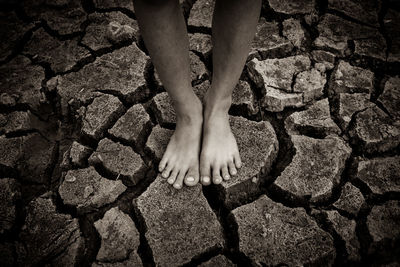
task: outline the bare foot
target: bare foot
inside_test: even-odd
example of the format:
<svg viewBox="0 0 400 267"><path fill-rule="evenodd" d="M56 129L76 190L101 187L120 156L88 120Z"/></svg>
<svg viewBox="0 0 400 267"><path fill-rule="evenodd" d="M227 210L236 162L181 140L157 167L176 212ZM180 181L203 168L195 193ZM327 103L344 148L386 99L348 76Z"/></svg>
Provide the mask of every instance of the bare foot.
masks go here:
<svg viewBox="0 0 400 267"><path fill-rule="evenodd" d="M177 111L177 122L175 131L170 140L159 166L159 171L162 172L161 176L166 179L169 184L173 184L174 188L179 189L183 187L183 182L188 186L193 186L197 184L199 180L199 159L202 125L202 106L200 100L196 99L193 103L187 103L183 106L179 106L180 112Z"/></svg>
<svg viewBox="0 0 400 267"><path fill-rule="evenodd" d="M225 105L221 103L213 105L206 101L204 115L203 129L202 148L200 158L200 169L201 183L208 186L211 182L211 177L214 184L219 184L224 180L229 180L233 176L237 174L237 169L242 165L237 144L230 127L229 121L228 110L230 105Z"/></svg>

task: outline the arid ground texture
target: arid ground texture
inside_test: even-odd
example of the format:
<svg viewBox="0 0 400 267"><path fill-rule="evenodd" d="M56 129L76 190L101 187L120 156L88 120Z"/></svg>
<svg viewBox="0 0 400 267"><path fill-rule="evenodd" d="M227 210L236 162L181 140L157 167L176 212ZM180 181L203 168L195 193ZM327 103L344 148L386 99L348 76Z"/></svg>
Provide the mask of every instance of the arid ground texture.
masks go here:
<svg viewBox="0 0 400 267"><path fill-rule="evenodd" d="M305 266L400 266L400 3L394 0L265 0L251 51L239 82L234 91L230 117L232 128L237 139L244 166L235 178L219 185L187 187L177 191L158 175L157 166L175 126L175 112L153 66L140 34L131 0L40 0L19 2L7 1L1 3L0 91L0 266L270 266L274 265ZM211 22L214 1L201 0L191 1L181 1L189 33L192 86L201 99L210 84L212 65Z"/></svg>

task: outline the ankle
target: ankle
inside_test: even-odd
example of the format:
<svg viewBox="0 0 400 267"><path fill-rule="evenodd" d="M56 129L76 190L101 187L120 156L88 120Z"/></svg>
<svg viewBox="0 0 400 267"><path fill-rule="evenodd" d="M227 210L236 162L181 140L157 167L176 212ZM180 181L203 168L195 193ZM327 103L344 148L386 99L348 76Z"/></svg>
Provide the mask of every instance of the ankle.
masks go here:
<svg viewBox="0 0 400 267"><path fill-rule="evenodd" d="M231 96L223 96L225 97L218 96L214 96L211 94L206 94L204 98L204 116L205 118L209 118L210 116L219 115L226 115L227 117L232 101L232 100Z"/></svg>
<svg viewBox="0 0 400 267"><path fill-rule="evenodd" d="M196 97L194 98L186 101L182 103L175 103L175 108L177 120L177 123L191 123L189 124L195 123L202 122L202 118L203 108L200 100Z"/></svg>

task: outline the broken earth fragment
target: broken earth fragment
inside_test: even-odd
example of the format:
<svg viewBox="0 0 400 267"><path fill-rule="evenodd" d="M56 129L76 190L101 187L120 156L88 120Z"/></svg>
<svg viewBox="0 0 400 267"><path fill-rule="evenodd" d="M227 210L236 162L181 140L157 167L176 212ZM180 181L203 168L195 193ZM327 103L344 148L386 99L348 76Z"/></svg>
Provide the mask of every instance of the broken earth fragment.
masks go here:
<svg viewBox="0 0 400 267"><path fill-rule="evenodd" d="M23 53L35 58L34 62L49 64L51 69L56 73L63 73L72 70L74 66L76 66L78 62L90 56L89 51L83 47L78 45L78 40L77 38L70 40L61 41L45 32L45 29L39 29L33 33L33 35L24 48Z"/></svg>
<svg viewBox="0 0 400 267"><path fill-rule="evenodd" d="M153 253L154 261L157 266L180 266L191 261L193 257L210 250L210 249L221 248L224 242L222 229L217 218L211 209L201 191L201 186L189 187L184 186L181 190L176 190L171 186L159 175L154 182L149 186L145 192L134 201L134 205L143 218L147 231L145 235L149 245Z"/></svg>
<svg viewBox="0 0 400 267"><path fill-rule="evenodd" d="M372 58L376 60L386 61L386 41L383 36L379 35L375 36L372 36L368 39L364 39L354 40L354 53L359 56L364 57L368 57Z"/></svg>
<svg viewBox="0 0 400 267"><path fill-rule="evenodd" d="M385 240L392 242L400 237L400 202L396 200L390 200L381 205L374 206L371 211L367 218L366 224L369 232L372 238L372 242L370 248L370 252L382 250L381 244L385 242Z"/></svg>
<svg viewBox="0 0 400 267"><path fill-rule="evenodd" d="M41 105L40 101L41 97L41 90L42 84L41 84L45 77L45 70L41 66L33 65L27 57L23 56L17 56L5 64L0 65L0 84L2 93L7 93L10 95L14 95L18 104L26 104L34 111L38 111Z"/></svg>
<svg viewBox="0 0 400 267"><path fill-rule="evenodd" d="M80 213L92 210L113 202L117 199L117 197L125 191L126 187L120 180L114 181L101 177L92 166L84 169L72 170L68 171L63 182L60 186L58 191L65 205L74 205Z"/></svg>
<svg viewBox="0 0 400 267"><path fill-rule="evenodd" d="M397 147L400 143L400 125L398 121L395 121L377 106L373 106L355 115L354 127L350 129L349 134L353 139L354 142L358 142L360 149L368 153L381 152L388 151Z"/></svg>
<svg viewBox="0 0 400 267"><path fill-rule="evenodd" d="M188 26L202 27L211 28L212 16L214 8L215 2L215 0L199 0L194 3L194 4L190 11L190 14L187 22Z"/></svg>
<svg viewBox="0 0 400 267"><path fill-rule="evenodd" d="M150 152L153 156L154 155L157 160L161 160L162 157L167 147L169 141L174 131L168 129L162 128L158 125L156 125L152 130L152 131L146 143L146 147Z"/></svg>
<svg viewBox="0 0 400 267"><path fill-rule="evenodd" d="M104 130L108 127L110 123L122 114L124 108L123 105L117 97L110 95L104 94L94 99L93 103L88 106L83 122L82 132L86 135L96 140L100 139L104 134Z"/></svg>
<svg viewBox="0 0 400 267"><path fill-rule="evenodd" d="M363 25L356 23L350 21L329 13L326 13L319 22L317 28L319 35L315 40L314 44L317 48L334 51L341 56L345 56L351 54L351 50L348 46L349 41L353 40L357 49L355 53L365 54L372 57L380 58L384 57L385 43L382 43L383 38L377 28Z"/></svg>
<svg viewBox="0 0 400 267"><path fill-rule="evenodd" d="M343 93L365 93L370 94L373 89L373 85L374 75L371 71L358 67L353 66L348 63L344 61L340 61L338 66L335 70L333 74L331 79L332 81L330 89L336 94Z"/></svg>
<svg viewBox="0 0 400 267"><path fill-rule="evenodd" d="M285 127L289 134L304 134L306 135L310 133L326 136L330 134L340 134L340 130L336 124L335 124L330 115L329 104L328 99L323 99L315 103L305 111L296 112L290 115L285 121Z"/></svg>
<svg viewBox="0 0 400 267"><path fill-rule="evenodd" d="M365 201L364 197L358 188L351 184L351 183L348 182L343 186L341 194L339 198L333 205L335 207L340 210L346 211L347 212L355 216L357 216L357 215Z"/></svg>
<svg viewBox="0 0 400 267"><path fill-rule="evenodd" d="M314 69L304 71L297 74L293 88L293 92L302 93L304 103L309 103L321 97L322 97L325 84L326 84L326 75L317 69L313 68Z"/></svg>
<svg viewBox="0 0 400 267"><path fill-rule="evenodd" d="M81 1L77 0L72 0L62 3L62 8L56 4L51 1L53 5L49 4L45 5L42 1L24 1L23 9L26 14L35 21L39 21L44 20L51 30L56 31L58 34L63 35L76 34L82 32L81 26L86 19L86 14L82 6Z"/></svg>
<svg viewBox="0 0 400 267"><path fill-rule="evenodd" d="M315 2L314 0L296 0L288 1L272 0L268 0L269 4L274 11L280 13L289 14L293 15L294 14L303 14L310 13L314 10Z"/></svg>
<svg viewBox="0 0 400 267"><path fill-rule="evenodd" d="M365 93L355 93L351 94L347 93L340 93L338 98L339 106L339 110L336 112L338 116L339 120L339 124L343 130L347 128L353 117L355 113L366 109L375 105L375 104L370 101L370 95Z"/></svg>
<svg viewBox="0 0 400 267"><path fill-rule="evenodd" d="M211 36L206 34L200 33L196 33L192 34L189 34L189 40L190 50L192 51L196 51L201 53L205 56L209 55L212 49L212 45Z"/></svg>
<svg viewBox="0 0 400 267"><path fill-rule="evenodd" d="M292 86L293 75L297 74L301 72L309 69L311 65L311 61L308 57L301 55L279 59L267 59L261 61L257 59L253 59L248 63L249 71L250 76L259 88L266 87L271 87L283 90L287 92L292 92L291 84Z"/></svg>
<svg viewBox="0 0 400 267"><path fill-rule="evenodd" d="M122 144L114 142L107 138L103 138L99 143L95 152L90 156L89 160L88 160L90 164L95 165L99 164L115 176L121 175L128 178L134 185L138 182L143 178L145 170L145 165L139 154L133 151L131 147L122 145Z"/></svg>
<svg viewBox="0 0 400 267"><path fill-rule="evenodd" d="M265 91L266 91L265 96L261 100L261 107L264 107L268 111L274 112L278 112L282 111L288 107L296 108L304 106L303 99L303 95L300 93L287 93L281 90L272 88L273 87L267 87Z"/></svg>
<svg viewBox="0 0 400 267"><path fill-rule="evenodd" d="M33 133L22 137L22 141L23 145L18 148L21 157L19 158L18 167L19 172L22 180L38 184L42 184L44 185L48 183L48 175L47 173L52 163L54 151L56 144L44 138L41 134L37 133Z"/></svg>
<svg viewBox="0 0 400 267"><path fill-rule="evenodd" d="M243 253L258 265L265 265L269 266L281 264L287 264L291 266L312 265L332 265L336 254L333 239L329 234L320 229L315 221L307 214L303 208L288 208L279 203L274 202L263 194L259 199L249 204L244 205L232 211L233 217L238 226L239 248Z"/></svg>
<svg viewBox="0 0 400 267"><path fill-rule="evenodd" d="M304 44L306 40L305 33L303 29L299 20L296 20L292 18L283 21L283 34L293 45L293 46L298 48L304 50Z"/></svg>
<svg viewBox="0 0 400 267"><path fill-rule="evenodd" d="M377 2L372 0L365 0L361 1L353 0L328 0L328 8L332 9L339 12L343 13L355 19L371 25L377 27L378 25L378 12L379 8Z"/></svg>
<svg viewBox="0 0 400 267"><path fill-rule="evenodd" d="M395 76L397 77L391 77L385 82L384 89L383 93L379 96L378 100L383 104L390 114L392 116L396 119L400 120L400 76Z"/></svg>
<svg viewBox="0 0 400 267"><path fill-rule="evenodd" d="M58 77L57 92L61 99L61 103L62 113L64 116L68 115L69 103L72 100L82 103L89 103L99 92L110 92L121 97L127 102L132 103L143 97L148 93L146 90L146 81L144 75L148 60L148 56L138 48L136 44L118 49L110 53L97 57L95 61L86 65L79 71L66 74Z"/></svg>
<svg viewBox="0 0 400 267"><path fill-rule="evenodd" d="M257 113L259 108L258 109L258 104L253 92L248 82L242 81L240 80L234 89L232 95L232 106L240 108L242 107L246 109L243 111L250 115L253 115Z"/></svg>
<svg viewBox="0 0 400 267"><path fill-rule="evenodd" d="M172 104L172 101L170 97L167 92L164 92L157 95L152 99L151 106L152 109L155 114L158 121L161 125L170 125L176 123L176 114Z"/></svg>
<svg viewBox="0 0 400 267"><path fill-rule="evenodd" d="M7 138L4 136L0 136L0 167L6 169L12 169L17 167L17 164L24 152L20 150L20 146L21 148L23 144L23 137Z"/></svg>
<svg viewBox="0 0 400 267"><path fill-rule="evenodd" d="M203 263L198 266L201 267L213 267L217 266L222 267L232 267L237 266L237 265L233 263L227 258L223 255L218 255Z"/></svg>
<svg viewBox="0 0 400 267"><path fill-rule="evenodd" d="M32 131L34 128L32 121L34 121L34 119L35 115L34 115L28 110L27 112L21 111L15 111L5 115L3 121L3 125L0 125L0 133L9 134L11 133L22 132Z"/></svg>
<svg viewBox="0 0 400 267"><path fill-rule="evenodd" d="M346 161L350 155L351 149L341 138L331 135L323 139L316 139L309 137L297 135L290 136L296 152L291 162L274 182L275 185L282 190L298 197L307 198L309 197L311 202L317 202L321 200L325 200L332 195L332 191L339 183L342 171L344 170Z"/></svg>
<svg viewBox="0 0 400 267"><path fill-rule="evenodd" d="M139 30L137 22L121 12L117 11L112 11L114 12L100 13L95 12L89 15L88 19L90 23L86 29L86 32L82 40L83 44L89 46L92 50L96 51L100 49L111 48L113 44L124 42L131 41L138 39L138 35Z"/></svg>
<svg viewBox="0 0 400 267"><path fill-rule="evenodd" d="M324 65L326 70L330 70L334 68L335 60L336 55L330 52L322 50L313 50L311 53L312 57L317 64L320 63Z"/></svg>
<svg viewBox="0 0 400 267"><path fill-rule="evenodd" d="M48 177L47 170L51 167L55 145L55 143L50 142L41 135L37 133L33 133L20 137L7 138L4 136L0 136L0 169L9 174L16 173L18 170L20 180L29 183L45 185L48 183Z"/></svg>
<svg viewBox="0 0 400 267"><path fill-rule="evenodd" d="M352 261L356 261L360 260L360 244L357 237L356 232L356 220L350 220L345 217L341 216L337 211L326 211L327 216L329 221L331 222L334 229L340 236L345 242L346 251L348 254L348 259Z"/></svg>
<svg viewBox="0 0 400 267"><path fill-rule="evenodd" d="M18 259L19 263L25 266L30 265L35 265L46 260L50 260L61 263L62 255L68 255L70 263L75 264L83 251L84 247L84 242L79 227L78 219L73 218L69 215L58 213L55 206L50 199L40 197L30 202L27 208L27 214L25 222L19 237L24 246L20 245L17 249ZM76 250L71 248L75 246L80 248Z"/></svg>
<svg viewBox="0 0 400 267"><path fill-rule="evenodd" d="M71 146L69 154L70 159L72 164L79 166L83 166L85 163L85 161L89 156L92 152L92 149L79 143L76 141L74 141Z"/></svg>
<svg viewBox="0 0 400 267"><path fill-rule="evenodd" d="M101 246L96 257L99 265L109 262L118 262L122 264L126 264L128 266L142 266L142 262L137 252L140 242L139 232L138 232L132 219L128 215L121 211L118 207L115 207L110 209L105 213L103 218L95 222L94 225L101 238Z"/></svg>
<svg viewBox="0 0 400 267"><path fill-rule="evenodd" d="M357 165L357 169L356 178L360 180L364 183L370 188L373 193L378 194L383 194L391 192L400 192L400 156L396 156L392 157L378 158L362 160L358 161Z"/></svg>
<svg viewBox="0 0 400 267"><path fill-rule="evenodd" d="M280 36L279 31L279 24L276 22L267 22L264 17L260 17L257 27L255 35L251 46L250 57L256 57L260 56L262 59L281 56L288 54L293 50L293 45L290 41L285 38Z"/></svg>
<svg viewBox="0 0 400 267"><path fill-rule="evenodd" d="M282 111L288 107L300 107L322 96L324 87L326 81L325 74L315 69L311 69L311 62L309 56L300 55L279 59L268 59L260 61L256 58L247 63L249 76L253 80L257 87L261 88L262 97L260 105L269 111L276 112Z"/></svg>
<svg viewBox="0 0 400 267"><path fill-rule="evenodd" d="M138 145L145 139L146 132L150 129L152 125L151 120L149 115L146 111L141 104L136 104L131 107L125 114L121 116L112 128L108 130L111 135L126 142L133 144Z"/></svg>

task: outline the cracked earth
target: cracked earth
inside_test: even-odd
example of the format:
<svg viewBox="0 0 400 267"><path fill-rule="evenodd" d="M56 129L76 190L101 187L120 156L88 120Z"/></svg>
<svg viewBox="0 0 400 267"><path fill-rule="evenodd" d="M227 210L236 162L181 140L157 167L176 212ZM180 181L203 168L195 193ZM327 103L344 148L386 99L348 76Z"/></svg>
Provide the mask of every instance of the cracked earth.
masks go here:
<svg viewBox="0 0 400 267"><path fill-rule="evenodd" d="M245 164L235 179L216 185L175 190L157 175L157 166L175 126L175 114L169 98L152 65L138 28L131 0L61 0L53 1L41 0L5 5L1 9L0 80L0 254L1 266L177 266L354 265L399 266L400 257L400 4L394 0L265 0L250 54L240 80L234 91L230 120ZM213 1L203 0L191 1L181 1L189 33L192 85L200 99L210 85L211 61L211 19Z"/></svg>

